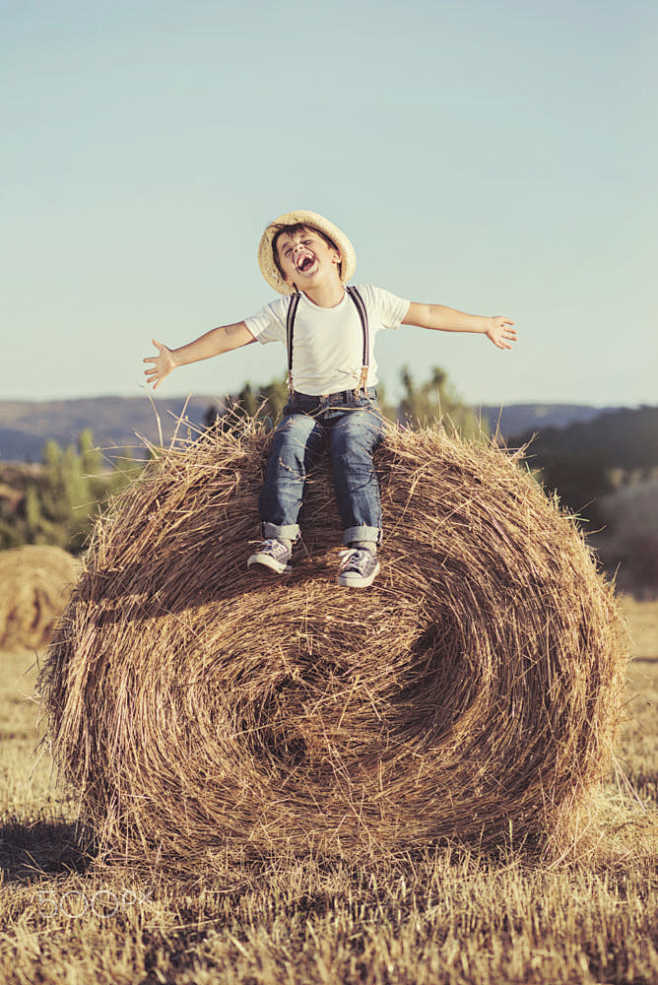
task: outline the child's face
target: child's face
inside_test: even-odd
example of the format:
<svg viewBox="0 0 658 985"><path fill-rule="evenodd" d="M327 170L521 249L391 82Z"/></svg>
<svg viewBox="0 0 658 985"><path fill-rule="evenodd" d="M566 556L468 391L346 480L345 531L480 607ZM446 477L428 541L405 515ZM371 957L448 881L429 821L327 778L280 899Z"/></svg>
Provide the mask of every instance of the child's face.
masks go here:
<svg viewBox="0 0 658 985"><path fill-rule="evenodd" d="M329 245L320 234L311 229L304 229L290 233L284 232L278 237L276 248L280 266L287 284L301 290L317 285L327 278L338 277L338 266L340 262L340 256L337 250Z"/></svg>

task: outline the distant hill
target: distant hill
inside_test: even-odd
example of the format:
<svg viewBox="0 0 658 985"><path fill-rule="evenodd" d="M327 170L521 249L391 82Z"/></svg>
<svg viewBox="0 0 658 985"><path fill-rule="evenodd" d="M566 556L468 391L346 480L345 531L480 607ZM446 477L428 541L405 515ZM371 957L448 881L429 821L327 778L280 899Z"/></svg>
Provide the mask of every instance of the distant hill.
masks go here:
<svg viewBox="0 0 658 985"><path fill-rule="evenodd" d="M548 428L564 428L575 422L587 422L606 412L622 409L617 407L595 407L591 405L573 404L545 404L532 403L528 404L494 405L481 405L474 408L488 423L490 432L495 434L497 427L505 439L528 432L543 431Z"/></svg>
<svg viewBox="0 0 658 985"><path fill-rule="evenodd" d="M44 443L50 438L65 446L73 442L84 428L91 427L98 446L110 449L131 446L137 454L142 445L136 433L153 442L159 441L156 415L148 398L99 397L95 398L54 401L0 401L0 461L41 461ZM574 423L587 423L616 408L602 408L577 404L511 404L507 406L485 405L475 408L488 423L493 434L497 426L505 439L527 432L566 427ZM185 403L184 398L164 399L156 396L155 405L160 419L165 444L170 441ZM194 427L203 427L204 414L210 406L221 406L217 398L202 395L193 397L187 405L186 416ZM183 427L178 434L186 433Z"/></svg>
<svg viewBox="0 0 658 985"><path fill-rule="evenodd" d="M605 499L622 486L632 486L653 480L658 469L658 407L606 411L589 421L577 421L562 429L550 428L539 431L531 442L526 455L530 466L538 471L546 488L556 490L563 505L584 520L590 530L607 523L604 506ZM508 440L511 447L523 444L533 436L529 430ZM642 517L641 522L646 525L647 519Z"/></svg>
<svg viewBox="0 0 658 985"><path fill-rule="evenodd" d="M0 460L9 461L25 461L36 462L41 460L44 438L29 432L17 429L0 427Z"/></svg>
<svg viewBox="0 0 658 985"><path fill-rule="evenodd" d="M644 406L636 409L607 409L590 420L577 420L562 428L552 427L537 429L538 433L531 444L530 453L540 464L547 461L571 459L592 465L596 462L609 469L646 470L658 466L658 406ZM532 429L527 429L512 437L512 444L521 444L532 437Z"/></svg>
<svg viewBox="0 0 658 985"><path fill-rule="evenodd" d="M97 446L106 449L133 448L136 457L144 446L137 434L156 444L159 440L156 412L160 419L164 443L170 441L185 404L185 398L155 399L155 411L148 398L100 397L96 398L56 401L0 401L0 461L41 461L44 443L51 438L63 446L74 443L82 430L91 427ZM185 416L195 428L203 427L204 414L210 406L220 406L217 398L206 396L195 396L188 401ZM186 428L182 425L179 430L180 437L187 434Z"/></svg>

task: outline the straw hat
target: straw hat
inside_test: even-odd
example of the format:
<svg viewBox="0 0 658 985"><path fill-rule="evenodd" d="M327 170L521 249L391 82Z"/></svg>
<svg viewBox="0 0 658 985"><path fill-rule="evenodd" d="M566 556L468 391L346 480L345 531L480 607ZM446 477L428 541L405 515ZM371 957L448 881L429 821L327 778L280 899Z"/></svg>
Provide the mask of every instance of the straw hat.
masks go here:
<svg viewBox="0 0 658 985"><path fill-rule="evenodd" d="M356 254L351 242L343 232L329 220L314 212L305 210L297 210L280 216L268 225L260 240L258 251L259 266L268 284L281 294L291 294L295 292L282 278L274 260L272 242L281 226L301 223L314 228L325 234L336 245L341 257L341 279L344 283L351 279L356 269Z"/></svg>

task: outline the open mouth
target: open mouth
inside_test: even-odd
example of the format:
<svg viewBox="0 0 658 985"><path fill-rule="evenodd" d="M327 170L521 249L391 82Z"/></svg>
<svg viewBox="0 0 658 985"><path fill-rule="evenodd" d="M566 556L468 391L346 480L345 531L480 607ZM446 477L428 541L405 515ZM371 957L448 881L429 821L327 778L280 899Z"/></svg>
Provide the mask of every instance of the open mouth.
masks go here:
<svg viewBox="0 0 658 985"><path fill-rule="evenodd" d="M301 255L296 259L295 263L297 270L303 273L309 272L316 262L315 257L310 253Z"/></svg>

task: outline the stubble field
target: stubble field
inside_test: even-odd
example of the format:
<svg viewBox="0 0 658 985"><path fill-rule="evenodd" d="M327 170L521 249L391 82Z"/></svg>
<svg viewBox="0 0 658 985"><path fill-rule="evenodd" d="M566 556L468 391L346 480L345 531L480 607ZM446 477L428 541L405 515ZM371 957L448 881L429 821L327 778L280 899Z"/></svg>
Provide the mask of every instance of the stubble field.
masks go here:
<svg viewBox="0 0 658 985"><path fill-rule="evenodd" d="M75 803L55 787L46 750L35 751L39 735L39 709L33 695L36 671L34 654L1 654L0 664L0 983L61 984L147 983L264 985L324 983L390 983L394 985L504 985L508 983L630 983L644 985L658 982L658 874L655 866L658 814L658 603L622 600L633 638L633 661L629 670L625 722L618 744L618 760L597 813L576 849L560 858L542 858L504 849L494 856L441 847L356 868L315 858L271 860L256 867L217 864L215 873L184 884L156 872L105 864L85 856L74 840Z"/></svg>

